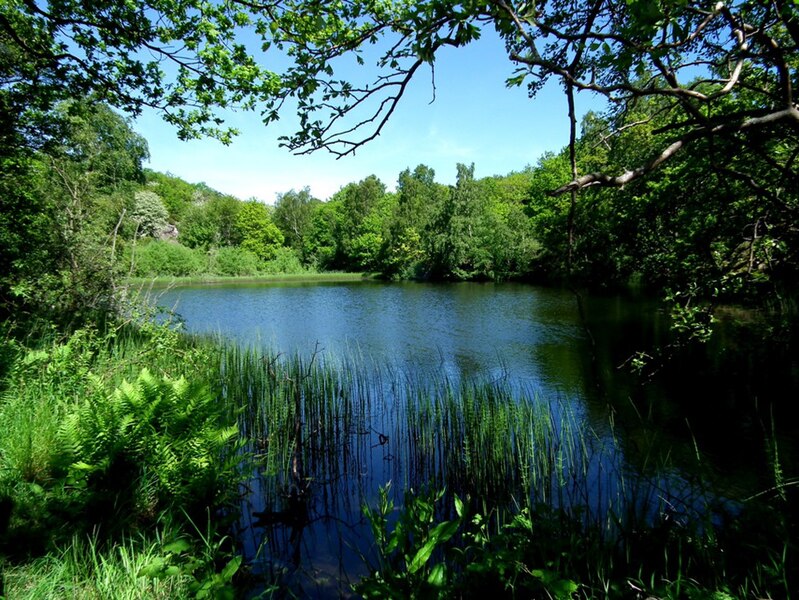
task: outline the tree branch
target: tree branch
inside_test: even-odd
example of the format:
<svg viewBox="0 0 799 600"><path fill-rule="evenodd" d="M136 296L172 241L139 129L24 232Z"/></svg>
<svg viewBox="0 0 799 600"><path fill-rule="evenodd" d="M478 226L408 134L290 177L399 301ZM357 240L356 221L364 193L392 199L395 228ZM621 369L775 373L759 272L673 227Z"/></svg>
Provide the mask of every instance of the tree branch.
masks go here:
<svg viewBox="0 0 799 600"><path fill-rule="evenodd" d="M702 128L691 131L682 138L672 143L647 164L633 170L629 170L618 176L612 176L602 173L595 172L578 177L558 188L547 193L551 196L557 196L570 191L592 186L613 187L621 187L655 170L689 143L698 139L720 134L740 132L775 124L781 122L786 122L799 130L799 111L795 106L760 117L750 118L736 124L732 123L721 124L711 128Z"/></svg>

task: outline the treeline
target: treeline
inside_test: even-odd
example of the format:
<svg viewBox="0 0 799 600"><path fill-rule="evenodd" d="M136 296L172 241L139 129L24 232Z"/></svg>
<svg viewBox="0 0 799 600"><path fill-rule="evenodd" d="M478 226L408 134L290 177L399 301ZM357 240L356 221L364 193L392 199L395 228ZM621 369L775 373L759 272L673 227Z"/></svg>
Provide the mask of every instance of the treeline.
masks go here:
<svg viewBox="0 0 799 600"><path fill-rule="evenodd" d="M143 169L148 146L125 119L100 102L77 100L60 104L34 143L10 139L21 132L6 133L2 161L0 232L3 244L0 284L3 311L19 320L34 315L81 320L112 313L119 280L130 277L213 275L236 276L313 271L364 271L390 279L566 281L573 285L616 287L633 283L687 302L694 298L768 301L789 299L797 282L799 192L784 181L768 153L790 152L790 144L773 138L759 160L733 146L697 140L658 170L623 187L588 187L577 193L552 193L572 178L568 147L545 156L521 172L476 179L473 165L457 165L456 185L438 184L434 170L424 165L401 172L392 193L375 175L346 185L325 202L312 197L308 188L279 195L273 207L254 200L244 201L177 177ZM672 122L653 100L617 121L594 114L586 115L574 153L578 173L623 172L627 164L641 164ZM768 189L754 182L769 180L774 183Z"/></svg>
<svg viewBox="0 0 799 600"><path fill-rule="evenodd" d="M206 264L225 274L250 274L271 264L284 269L367 271L392 279L459 280L498 280L517 279L569 283L573 285L616 288L632 284L689 304L692 298L719 301L785 302L794 294L799 268L799 193L772 157L792 151L791 137L775 134L757 153L729 142L696 140L658 169L621 187L587 187L574 194L559 188L572 179L569 148L547 154L523 171L477 179L472 165L457 165L456 185L438 184L434 170L422 164L399 174L393 193L375 175L346 185L325 202L312 197L308 188L279 195L274 206L242 202L161 174L147 173L148 189L162 198L181 245L202 253ZM577 173L624 173L629 165L645 164L652 148L663 146L663 136L677 124L656 100L648 100L616 119L592 113L584 117L574 151ZM151 270L141 247L138 274Z"/></svg>
<svg viewBox="0 0 799 600"><path fill-rule="evenodd" d="M475 180L473 167L458 166L458 179L455 187L436 183L434 170L423 165L400 173L396 192L388 192L385 184L373 175L343 187L325 203L311 196L309 188L281 193L272 207L256 201L244 202L168 175L147 171L145 190L135 192L135 215L150 214L146 223L157 222L157 227L140 228L136 233L149 239L138 242L131 270L134 275L186 275L206 269L224 275L249 275L271 268L373 272L392 278L447 279L504 279L527 275L541 247L535 240L531 222L524 213L533 171ZM171 243L153 241L159 238L174 238Z"/></svg>

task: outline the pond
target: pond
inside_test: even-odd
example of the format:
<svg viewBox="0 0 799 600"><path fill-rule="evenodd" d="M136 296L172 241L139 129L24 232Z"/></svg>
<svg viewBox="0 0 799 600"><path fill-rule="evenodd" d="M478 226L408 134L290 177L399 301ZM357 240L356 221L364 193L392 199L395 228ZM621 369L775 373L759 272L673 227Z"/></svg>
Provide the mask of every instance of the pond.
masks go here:
<svg viewBox="0 0 799 600"><path fill-rule="evenodd" d="M578 428L590 427L601 438L613 437L613 450L599 458L633 470L668 464L667 472L650 473L660 487L700 480L719 497L733 499L750 495L769 485L763 470L765 439L774 431L779 438L787 468L796 462L796 427L780 416L790 410L785 399L799 397L799 368L792 340L763 349L737 319L722 323L710 343L678 353L645 378L630 371L629 360L636 352L667 354L671 338L666 318L657 303L646 299L606 295L577 297L569 291L518 284L466 283L450 284L363 282L181 287L158 293L157 303L180 314L189 332L214 334L285 356L299 355L341 369L356 363L371 373L374 403L385 402L388 387L403 379L435 387L435 382L501 384L511 398L525 394L567 413ZM374 405L345 450L347 468L335 467L336 483L321 483L330 473L318 474L307 513L301 524L278 518L285 513L265 499L275 491L264 477L250 483L244 530L251 532L240 540L251 560L261 560L264 570L290 571L297 589L303 596L334 597L347 594L347 582L365 572L361 556L369 552L360 504L373 501L378 486L395 481L395 492L449 467L444 462L427 470L398 446L409 430L395 402L381 413ZM585 474L603 470L601 464L587 464Z"/></svg>

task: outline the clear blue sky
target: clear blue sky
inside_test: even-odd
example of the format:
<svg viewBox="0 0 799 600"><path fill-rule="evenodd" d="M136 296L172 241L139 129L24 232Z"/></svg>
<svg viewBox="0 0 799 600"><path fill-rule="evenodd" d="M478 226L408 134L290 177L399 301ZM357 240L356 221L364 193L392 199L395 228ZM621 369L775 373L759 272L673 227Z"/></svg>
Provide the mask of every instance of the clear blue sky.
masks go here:
<svg viewBox="0 0 799 600"><path fill-rule="evenodd" d="M475 163L477 177L504 174L534 164L544 151L561 149L568 141L568 124L565 97L556 83L552 82L531 101L525 87L507 89L504 84L514 68L506 56L502 43L492 31L486 31L482 39L465 48L447 49L441 53L435 65L436 97L433 103L430 70L420 70L381 136L360 149L355 156L338 159L323 150L309 156L296 156L278 145L278 136L296 130L296 115L286 112L274 126L264 127L256 113L234 113L227 122L242 132L229 147L212 140L179 142L173 128L163 122L157 114L148 111L133 122L134 129L148 140L151 156L149 167L157 171L170 172L192 183L203 182L215 189L245 199L254 197L271 204L278 193L309 186L314 196L325 200L346 184L376 174L391 190L395 187L398 174L404 169L422 163L432 167L440 183L454 183L457 162ZM601 108L591 97L578 97L578 114L589 108Z"/></svg>

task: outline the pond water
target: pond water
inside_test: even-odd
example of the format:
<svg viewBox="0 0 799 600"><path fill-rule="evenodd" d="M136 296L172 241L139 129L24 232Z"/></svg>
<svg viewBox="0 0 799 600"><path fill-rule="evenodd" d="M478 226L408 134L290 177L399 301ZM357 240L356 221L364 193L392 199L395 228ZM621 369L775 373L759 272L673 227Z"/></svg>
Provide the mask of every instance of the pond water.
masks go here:
<svg viewBox="0 0 799 600"><path fill-rule="evenodd" d="M638 350L653 354L671 341L668 325L656 302L619 296L576 296L568 291L517 284L460 283L455 284L363 282L182 287L159 293L156 302L182 316L189 332L214 334L288 355L316 356L332 365L355 355L418 379L501 381L511 389L531 391L542 399L570 407L579 419L601 431L612 414L624 462L634 467L645 460L651 465L653 453L666 457L678 479L710 478L719 497L745 497L768 485L764 477L764 439L776 421L786 469L796 467L797 428L780 416L791 411L786 398L799 398L799 367L794 340L763 348L752 335L732 321L722 324L710 343L668 360L658 372L644 381L623 365ZM409 481L409 474L398 472L400 460L388 463L387 449L374 442L375 430L361 441L360 472L371 474L358 480L359 493L328 490L315 499L318 518L304 522L298 539L297 527L270 528L269 552L299 566L305 580L299 584L304 596L346 596L346 580L363 573L359 554L369 550L358 543L364 523L360 515L360 503L373 497L376 487L391 478ZM267 506L256 498L266 493L254 482L250 511L265 514ZM263 539L242 542L252 555ZM341 496L328 503L327 492ZM703 466L700 476L694 469L699 461Z"/></svg>
<svg viewBox="0 0 799 600"><path fill-rule="evenodd" d="M292 284L261 286L183 288L164 293L158 301L161 306L172 307L185 319L189 331L220 334L248 343L262 344L285 353L309 354L318 346L323 356L333 357L343 354L359 354L413 370L433 368L454 377L471 376L497 377L507 372L516 380L525 380L548 393L581 395L588 382L580 364L586 349L586 335L574 309L574 300L568 293L516 285L466 284L441 285L419 284L385 284L369 282L340 284Z"/></svg>

